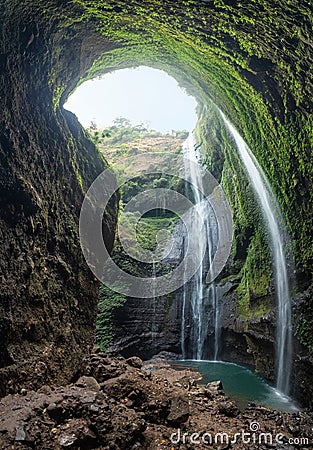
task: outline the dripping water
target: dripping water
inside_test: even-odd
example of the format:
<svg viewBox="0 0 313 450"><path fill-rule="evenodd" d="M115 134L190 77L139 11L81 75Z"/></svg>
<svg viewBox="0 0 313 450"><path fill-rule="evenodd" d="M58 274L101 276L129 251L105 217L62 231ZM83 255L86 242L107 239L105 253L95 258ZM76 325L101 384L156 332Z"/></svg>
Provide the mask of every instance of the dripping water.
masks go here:
<svg viewBox="0 0 313 450"><path fill-rule="evenodd" d="M156 339L157 335L157 326L156 313L157 309L156 286L156 265L155 260L153 257L152 264L152 272L151 274L153 282L152 283L152 311L153 313L151 325L151 337L152 347L155 353L157 343Z"/></svg>

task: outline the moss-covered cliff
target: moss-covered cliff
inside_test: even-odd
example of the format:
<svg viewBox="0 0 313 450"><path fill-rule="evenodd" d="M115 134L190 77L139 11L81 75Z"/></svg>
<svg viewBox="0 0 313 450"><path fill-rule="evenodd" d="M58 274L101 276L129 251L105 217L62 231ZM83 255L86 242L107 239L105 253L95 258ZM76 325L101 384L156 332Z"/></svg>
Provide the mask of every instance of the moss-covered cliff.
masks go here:
<svg viewBox="0 0 313 450"><path fill-rule="evenodd" d="M60 382L69 380L80 366L81 360L94 343L96 310L98 298L98 287L81 254L78 232L79 211L86 188L103 169L104 164L93 144L88 140L76 118L70 113L53 108L53 94L50 88L51 78L48 73L54 64L53 40L57 37L56 18L44 16L42 8L35 10L31 2L1 2L2 35L1 42L0 96L2 101L0 125L1 132L0 141L0 234L1 238L0 261L1 286L0 299L1 316L0 335L0 395L8 391L15 391L21 385L35 386L48 381ZM104 216L104 235L108 245L112 247L116 218L116 198ZM72 79L73 73L63 68L64 79ZM81 55L81 42L76 51Z"/></svg>
<svg viewBox="0 0 313 450"><path fill-rule="evenodd" d="M164 69L174 76L198 99L200 115L212 100L228 115L243 135L265 171L280 202L292 239L298 278L305 288L310 283L312 266L312 163L311 150L313 138L312 115L312 9L310 1L290 1L181 0L176 2L153 0L142 2L81 0L61 1L2 0L0 6L2 33L0 40L0 88L2 101L0 162L1 166L1 271L3 286L1 293L1 350L2 360L1 379L5 381L9 370L14 371L13 366L41 354L54 364L38 365L40 379L62 373L63 378L70 377L92 339L96 306L96 286L82 259L77 240L77 220L84 191L102 168L103 164L74 118L62 110L62 105L70 92L83 80L113 69L143 64ZM113 204L106 222L108 240L112 242L115 220ZM312 298L308 295L301 304L299 330L304 341L303 318ZM258 252L262 236L254 237L254 252ZM245 249L247 237L244 231L240 245ZM31 373L26 363L25 373Z"/></svg>

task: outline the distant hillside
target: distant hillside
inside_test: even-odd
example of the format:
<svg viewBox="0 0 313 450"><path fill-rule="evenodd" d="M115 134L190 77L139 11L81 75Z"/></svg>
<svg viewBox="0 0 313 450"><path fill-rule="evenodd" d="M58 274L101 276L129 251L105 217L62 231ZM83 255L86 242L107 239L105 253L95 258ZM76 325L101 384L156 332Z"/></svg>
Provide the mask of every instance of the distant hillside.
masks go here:
<svg viewBox="0 0 313 450"><path fill-rule="evenodd" d="M176 131L174 130L170 133L164 134L154 130L149 130L142 124L135 126L132 125L128 119L120 118L115 120L114 125L104 129L97 129L95 124L90 126L87 130L109 163L113 165L121 158L145 153L146 152L162 152L176 154L181 151L181 147L188 135L188 131Z"/></svg>

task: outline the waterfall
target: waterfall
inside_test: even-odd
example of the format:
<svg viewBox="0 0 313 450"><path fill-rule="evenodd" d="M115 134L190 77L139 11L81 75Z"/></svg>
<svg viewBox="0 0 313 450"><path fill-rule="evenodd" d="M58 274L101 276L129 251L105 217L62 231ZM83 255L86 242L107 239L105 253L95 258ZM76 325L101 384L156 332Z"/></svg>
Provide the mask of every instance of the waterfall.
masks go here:
<svg viewBox="0 0 313 450"><path fill-rule="evenodd" d="M156 348L157 340L156 342L157 330L157 322L156 317L157 307L156 302L157 304L156 291L156 282L155 284L156 276L156 265L155 260L153 257L152 266L152 271L151 276L153 280L152 287L152 310L153 314L151 324L151 340L153 351L155 352Z"/></svg>
<svg viewBox="0 0 313 450"><path fill-rule="evenodd" d="M213 283L209 288L211 292L211 296L213 301L213 311L214 333L214 347L213 358L214 362L219 360L220 341L221 335L220 314L220 310L218 291L218 289Z"/></svg>
<svg viewBox="0 0 313 450"><path fill-rule="evenodd" d="M276 342L277 346L276 355L277 389L283 393L288 394L292 359L292 343L291 302L289 292L289 287L283 243L282 233L279 226L279 211L277 206L270 186L262 169L249 148L236 130L226 118L222 112L220 112L224 121L236 144L239 155L247 171L254 190L259 201L266 224L270 235L272 247L277 301L277 313Z"/></svg>
<svg viewBox="0 0 313 450"><path fill-rule="evenodd" d="M181 349L182 359L186 359L186 352L185 337L186 317L185 318L186 312L186 306L187 294L185 286L185 281L184 284L182 292L182 300L181 321ZM186 251L186 241L187 240L183 239L183 257L185 257ZM184 282L186 279L186 268L184 271Z"/></svg>
<svg viewBox="0 0 313 450"><path fill-rule="evenodd" d="M201 163L201 149L197 148L193 134L190 134L183 147L185 177L188 182L186 188L190 190L190 197L194 204L191 221L193 225L192 232L188 234L188 244L191 248L194 255L204 253L205 257L196 273L190 282L184 284L182 298L181 345L183 358L187 357L199 360L203 359L208 351L206 347L210 325L213 330L213 347L210 356L217 360L219 350L220 324L218 291L214 282L208 286L204 283L207 271L211 266L216 248L218 235L216 218L209 202L203 195L203 167ZM189 336L189 350L186 349L185 342L187 327Z"/></svg>

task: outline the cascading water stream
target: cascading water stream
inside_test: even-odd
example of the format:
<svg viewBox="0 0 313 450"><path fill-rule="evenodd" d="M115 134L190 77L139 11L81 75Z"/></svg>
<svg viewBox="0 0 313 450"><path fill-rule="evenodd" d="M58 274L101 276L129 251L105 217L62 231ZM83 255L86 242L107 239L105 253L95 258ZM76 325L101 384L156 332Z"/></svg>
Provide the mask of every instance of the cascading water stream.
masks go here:
<svg viewBox="0 0 313 450"><path fill-rule="evenodd" d="M211 290L211 295L213 307L213 311L214 331L214 351L213 358L214 362L219 360L220 340L221 336L220 319L220 307L219 302L218 289L215 285L211 285L209 288L210 292Z"/></svg>
<svg viewBox="0 0 313 450"><path fill-rule="evenodd" d="M152 307L153 315L151 325L151 331L152 339L151 339L153 350L157 349L156 348L157 325L156 315L157 309L157 304L156 306L157 301L156 294L156 282L155 284L156 276L156 265L155 260L153 257L152 266L152 273L151 275L153 280L154 280L152 284Z"/></svg>
<svg viewBox="0 0 313 450"><path fill-rule="evenodd" d="M185 284L183 291L181 333L182 350L183 358L187 356L190 358L200 360L204 358L206 350L205 346L208 336L208 332L210 321L214 320L213 331L214 334L212 356L217 360L219 351L220 323L218 300L218 291L214 282L207 287L205 283L206 269L210 270L216 246L218 234L216 220L210 204L207 199L203 197L203 168L200 162L201 156L200 150L196 145L193 134L190 134L183 147L185 177L191 183L188 183L191 193L192 200L194 204L192 221L193 225L193 230L188 236L188 245L190 245L194 254L199 254L204 253L205 257L191 282ZM189 352L186 351L185 344L186 322L186 316L189 310L191 316L189 320L190 336L190 347ZM212 314L211 319L208 309L210 305ZM188 307L190 303L190 310Z"/></svg>
<svg viewBox="0 0 313 450"><path fill-rule="evenodd" d="M186 317L185 318L186 312L186 308L187 294L185 286L185 282L184 285L182 295L182 302L181 323L181 349L182 359L186 359L186 354L185 337ZM184 255L185 257L186 249L186 242L184 238L183 241L183 247ZM184 272L184 282L186 278Z"/></svg>
<svg viewBox="0 0 313 450"><path fill-rule="evenodd" d="M283 240L281 231L279 225L279 211L277 206L270 186L261 167L256 160L253 154L237 131L227 119L224 114L220 111L223 120L234 140L240 157L246 169L255 192L259 201L262 211L271 239L274 267L277 302L277 352L276 350L277 389L284 394L288 394L292 359L292 340L291 305L285 255L283 248Z"/></svg>

